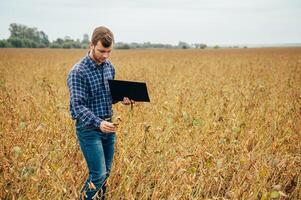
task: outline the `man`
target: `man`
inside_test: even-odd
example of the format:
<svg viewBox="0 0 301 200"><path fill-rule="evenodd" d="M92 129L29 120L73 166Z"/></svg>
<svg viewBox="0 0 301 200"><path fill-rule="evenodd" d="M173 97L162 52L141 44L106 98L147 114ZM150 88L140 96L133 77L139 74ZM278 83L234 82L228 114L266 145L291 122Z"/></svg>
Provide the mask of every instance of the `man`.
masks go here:
<svg viewBox="0 0 301 200"><path fill-rule="evenodd" d="M100 197L104 200L106 185L106 181L109 176L114 152L115 134L116 128L112 122L112 100L108 83L108 79L114 79L115 75L115 69L108 59L113 48L114 38L113 33L107 28L102 26L96 28L93 33L90 45L90 50L86 56L78 63L74 65L68 76L67 82L70 94L70 110L72 119L76 120L76 131L78 140L89 170L89 175L80 193L80 199L96 199ZM122 104L128 105L133 102L125 97Z"/></svg>

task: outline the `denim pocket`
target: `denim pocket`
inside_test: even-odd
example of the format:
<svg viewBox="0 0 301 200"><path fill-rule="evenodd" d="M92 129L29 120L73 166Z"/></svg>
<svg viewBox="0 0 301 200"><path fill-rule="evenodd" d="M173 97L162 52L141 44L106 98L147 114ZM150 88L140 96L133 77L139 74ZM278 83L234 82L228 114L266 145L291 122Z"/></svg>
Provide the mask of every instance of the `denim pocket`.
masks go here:
<svg viewBox="0 0 301 200"><path fill-rule="evenodd" d="M92 129L85 129L78 131L77 132L77 136L81 144L81 145L88 146L97 145L101 144L101 140L100 131L94 128Z"/></svg>

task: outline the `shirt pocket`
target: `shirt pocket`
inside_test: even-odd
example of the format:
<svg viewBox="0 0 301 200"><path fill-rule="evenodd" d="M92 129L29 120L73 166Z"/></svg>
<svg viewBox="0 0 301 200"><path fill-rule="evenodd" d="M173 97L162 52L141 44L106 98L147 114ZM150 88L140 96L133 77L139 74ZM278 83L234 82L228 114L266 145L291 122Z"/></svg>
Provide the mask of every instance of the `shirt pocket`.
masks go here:
<svg viewBox="0 0 301 200"><path fill-rule="evenodd" d="M103 92L104 88L104 86L102 82L102 80L98 79L91 81L90 84L90 99L100 98L98 97L101 96Z"/></svg>

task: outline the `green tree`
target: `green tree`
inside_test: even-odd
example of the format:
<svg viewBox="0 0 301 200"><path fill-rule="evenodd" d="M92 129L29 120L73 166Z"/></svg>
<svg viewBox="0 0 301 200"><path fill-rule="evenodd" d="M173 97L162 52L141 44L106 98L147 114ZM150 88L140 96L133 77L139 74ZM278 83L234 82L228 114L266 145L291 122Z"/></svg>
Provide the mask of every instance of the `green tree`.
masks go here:
<svg viewBox="0 0 301 200"><path fill-rule="evenodd" d="M203 49L207 48L207 45L202 43L200 45L199 43L199 48Z"/></svg>
<svg viewBox="0 0 301 200"><path fill-rule="evenodd" d="M89 36L89 35L85 33L83 36L83 38L81 42L83 44L89 44L90 41Z"/></svg>
<svg viewBox="0 0 301 200"><path fill-rule="evenodd" d="M11 45L13 47L20 48L24 48L25 46L25 44L24 39L15 37L11 37L7 40Z"/></svg>
<svg viewBox="0 0 301 200"><path fill-rule="evenodd" d="M0 40L0 48L6 48L11 47L11 44L6 40Z"/></svg>
<svg viewBox="0 0 301 200"><path fill-rule="evenodd" d="M50 48L63 48L64 40L60 38L58 38L50 44Z"/></svg>
<svg viewBox="0 0 301 200"><path fill-rule="evenodd" d="M28 27L24 25L20 24L13 23L9 25L10 36L7 42L10 42L13 47L18 47L41 48L48 47L50 43L48 39L48 36L42 31L40 31L36 28Z"/></svg>
<svg viewBox="0 0 301 200"><path fill-rule="evenodd" d="M89 35L85 33L83 36L83 38L81 42L81 46L80 44L81 48L86 49L89 47L90 39L89 40Z"/></svg>
<svg viewBox="0 0 301 200"><path fill-rule="evenodd" d="M114 48L119 49L130 49L130 45L126 43L121 42L117 42L116 44L115 42Z"/></svg>
<svg viewBox="0 0 301 200"><path fill-rule="evenodd" d="M50 44L48 37L43 31L41 31L39 32L39 36L41 40L40 46L41 45L40 47L48 47Z"/></svg>
<svg viewBox="0 0 301 200"><path fill-rule="evenodd" d="M179 48L186 49L190 48L190 45L189 44L185 42L179 41L178 46Z"/></svg>

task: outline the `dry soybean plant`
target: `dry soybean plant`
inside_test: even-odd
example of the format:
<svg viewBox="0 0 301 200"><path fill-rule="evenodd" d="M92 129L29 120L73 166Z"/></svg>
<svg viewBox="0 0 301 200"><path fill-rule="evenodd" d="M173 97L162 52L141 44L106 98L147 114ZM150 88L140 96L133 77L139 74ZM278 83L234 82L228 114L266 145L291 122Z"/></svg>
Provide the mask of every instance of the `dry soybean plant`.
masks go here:
<svg viewBox="0 0 301 200"><path fill-rule="evenodd" d="M118 79L147 82L152 103L136 103L133 109L118 104L114 106L114 118L119 121L116 148L108 194L109 199L259 199L301 199L301 48L266 48L261 49L163 50L139 50L113 51L111 62L115 65ZM0 199L78 199L78 192L86 176L86 167L77 142L73 122L69 115L69 96L66 84L66 77L70 69L86 52L82 50L18 49L0 49Z"/></svg>

